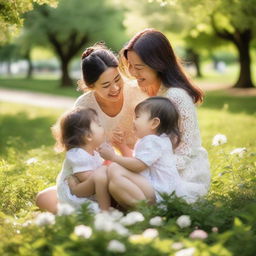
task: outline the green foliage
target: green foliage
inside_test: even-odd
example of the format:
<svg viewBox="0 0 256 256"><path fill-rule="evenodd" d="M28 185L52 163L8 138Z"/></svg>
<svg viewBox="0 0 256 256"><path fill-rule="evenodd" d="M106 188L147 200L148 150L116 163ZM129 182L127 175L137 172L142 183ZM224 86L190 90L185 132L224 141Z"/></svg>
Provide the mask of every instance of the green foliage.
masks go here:
<svg viewBox="0 0 256 256"><path fill-rule="evenodd" d="M17 29L21 27L23 23L22 14L29 11L33 9L33 3L36 2L39 4L49 4L52 6L56 6L57 2L57 0L24 0L20 1L18 0L8 1L4 0L0 0L0 28L1 32L0 39L0 45L4 43L9 40L12 35L16 32L17 32Z"/></svg>
<svg viewBox="0 0 256 256"><path fill-rule="evenodd" d="M94 224L95 216L90 213L86 204L79 213L66 216L56 216L54 225L37 226L26 221L35 219L38 213L34 203L34 198L37 192L44 188L54 184L56 176L61 167L63 155L59 156L53 152L53 140L48 129L60 113L51 109L35 108L15 104L1 103L1 127L0 194L0 230L1 236L0 255L107 255L145 255L174 255L183 248L196 248L193 255L244 256L255 255L256 229L255 223L256 213L256 188L255 169L256 165L255 128L255 97L233 97L226 95L222 92L207 93L206 101L199 109L199 117L203 143L208 150L211 163L212 183L208 196L201 201L192 205L188 205L180 199L166 196L164 201L159 205L148 206L143 201L137 208L143 215L146 220L127 227L129 235L123 236L113 231L109 232L98 230ZM92 235L87 239L74 235L74 227L82 224L91 227ZM114 253L107 249L109 242L114 239L124 244L127 252L121 253ZM227 143L216 147L211 145L212 137L218 133L225 134L228 139ZM182 215L190 215L191 225L182 229L176 224L177 218ZM191 232L197 229L201 229L207 232L208 237L202 240L189 238ZM241 157L234 155L230 155L230 151L239 147L247 147L247 152ZM143 232L150 227L157 230L158 234L154 239L144 236ZM157 216L161 216L164 224L160 226L152 226L149 222L151 218ZM36 158L35 163L26 161L32 158Z"/></svg>

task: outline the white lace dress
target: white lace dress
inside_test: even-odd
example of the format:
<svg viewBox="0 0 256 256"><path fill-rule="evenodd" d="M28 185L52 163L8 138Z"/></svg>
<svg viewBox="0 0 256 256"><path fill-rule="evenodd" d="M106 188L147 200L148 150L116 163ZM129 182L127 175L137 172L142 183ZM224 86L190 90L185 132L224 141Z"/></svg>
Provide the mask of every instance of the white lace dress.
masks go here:
<svg viewBox="0 0 256 256"><path fill-rule="evenodd" d="M180 115L180 121L179 126L182 134L181 141L178 147L174 150L174 154L176 159L176 165L180 175L184 180L194 183L198 186L198 190L202 195L207 193L210 185L210 168L208 158L208 154L206 150L202 147L200 134L196 110L195 104L194 104L192 99L184 89L178 88L171 88L167 89L162 86L159 91L158 95L164 96L170 99L174 103L178 110Z"/></svg>
<svg viewBox="0 0 256 256"><path fill-rule="evenodd" d="M106 133L107 141L111 143L112 133L114 129L118 128L125 133L126 142L129 147L132 148L134 147L136 140L137 140L133 130L133 125L134 109L136 105L147 97L139 88L138 86L129 84L125 84L123 89L124 95L124 100L122 108L120 112L115 117L111 117L104 113L97 102L95 98L94 91L90 91L82 95L77 99L75 103L75 107L93 108L97 112L102 125L104 128Z"/></svg>
<svg viewBox="0 0 256 256"><path fill-rule="evenodd" d="M91 203L92 208L97 208L96 202L93 202L95 199L94 195L89 197L77 197L71 193L67 181L67 177L73 174L88 171L92 171L98 168L102 165L103 161L98 152L94 151L94 155L91 155L81 148L72 148L66 152L66 158L63 164L62 169L57 178L57 195L59 203L67 203L71 205L76 208L79 208L81 204L87 202Z"/></svg>
<svg viewBox="0 0 256 256"><path fill-rule="evenodd" d="M198 191L198 186L194 183L188 182L182 179L179 174L176 165L176 159L173 153L172 144L170 139L165 133L159 136L155 135L150 135L146 136L141 139L136 143L134 153L134 157L140 160L148 166L148 168L140 173L140 175L144 176L152 186L155 191L156 201L159 202L162 200L160 193L164 193L171 194L174 192L179 197L181 197L189 203L196 201L201 195L202 191Z"/></svg>

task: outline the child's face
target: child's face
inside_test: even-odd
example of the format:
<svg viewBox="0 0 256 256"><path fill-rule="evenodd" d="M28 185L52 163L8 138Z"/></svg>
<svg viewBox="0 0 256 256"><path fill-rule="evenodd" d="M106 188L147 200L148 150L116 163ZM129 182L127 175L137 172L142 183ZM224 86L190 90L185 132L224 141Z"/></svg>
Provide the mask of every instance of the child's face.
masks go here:
<svg viewBox="0 0 256 256"><path fill-rule="evenodd" d="M137 113L135 113L135 116L133 121L135 134L139 138L143 138L143 137L151 134L155 134L155 129L153 129L153 119L150 119L150 113L146 111L140 111Z"/></svg>
<svg viewBox="0 0 256 256"><path fill-rule="evenodd" d="M98 120L94 120L96 121L92 121L90 126L91 132L91 136L92 140L91 140L95 147L95 148L101 145L105 140L105 133L104 128L103 128Z"/></svg>

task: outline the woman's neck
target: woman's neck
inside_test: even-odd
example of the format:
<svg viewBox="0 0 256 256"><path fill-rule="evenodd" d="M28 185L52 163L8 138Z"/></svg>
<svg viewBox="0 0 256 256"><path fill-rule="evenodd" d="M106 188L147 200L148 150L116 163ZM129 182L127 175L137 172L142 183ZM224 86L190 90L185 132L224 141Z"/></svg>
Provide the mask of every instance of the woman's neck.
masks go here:
<svg viewBox="0 0 256 256"><path fill-rule="evenodd" d="M147 87L146 88L146 93L150 96L156 96L159 90L161 85L161 81L158 82Z"/></svg>
<svg viewBox="0 0 256 256"><path fill-rule="evenodd" d="M96 93L94 91L95 98L102 111L107 115L111 117L113 117L119 114L122 109L123 103L123 94L117 102L113 102L105 99L101 97Z"/></svg>

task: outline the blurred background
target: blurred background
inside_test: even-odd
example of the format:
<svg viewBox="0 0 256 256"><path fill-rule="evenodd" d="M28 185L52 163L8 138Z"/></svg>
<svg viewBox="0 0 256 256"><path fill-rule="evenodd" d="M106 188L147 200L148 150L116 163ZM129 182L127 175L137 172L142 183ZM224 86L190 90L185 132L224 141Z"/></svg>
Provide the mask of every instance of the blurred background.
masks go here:
<svg viewBox="0 0 256 256"><path fill-rule="evenodd" d="M163 32L169 39L175 50L189 73L204 91L236 88L229 91L234 93L238 91L244 94L255 94L256 76L254 70L256 70L256 0L220 0L216 1L208 0L125 0L58 0L20 0L0 2L0 88L18 89L70 96L77 96L76 83L80 76L80 56L85 48L99 41L104 41L108 47L117 53L129 39L137 32L147 27L153 27Z"/></svg>

